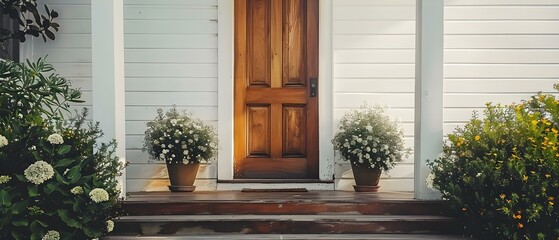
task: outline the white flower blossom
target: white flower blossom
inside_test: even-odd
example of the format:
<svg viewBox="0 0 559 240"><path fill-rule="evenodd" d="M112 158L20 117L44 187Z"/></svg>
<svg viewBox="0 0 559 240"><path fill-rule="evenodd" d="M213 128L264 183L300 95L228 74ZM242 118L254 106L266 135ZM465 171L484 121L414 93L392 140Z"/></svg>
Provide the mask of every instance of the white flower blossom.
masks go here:
<svg viewBox="0 0 559 240"><path fill-rule="evenodd" d="M1 135L0 136L0 148L5 146L9 144L9 142L7 138L5 136Z"/></svg>
<svg viewBox="0 0 559 240"><path fill-rule="evenodd" d="M109 195L107 191L101 188L94 188L89 194L91 200L97 203L98 203L110 200L109 199Z"/></svg>
<svg viewBox="0 0 559 240"><path fill-rule="evenodd" d="M51 165L44 161L37 161L29 166L24 171L25 178L30 182L35 184L38 185L53 177L54 173L53 167Z"/></svg>
<svg viewBox="0 0 559 240"><path fill-rule="evenodd" d="M42 240L59 240L60 238L60 233L57 231L51 230L49 231L48 231L46 235L43 236Z"/></svg>
<svg viewBox="0 0 559 240"><path fill-rule="evenodd" d="M0 175L0 184L4 184L10 181L11 179L11 177L6 175Z"/></svg>
<svg viewBox="0 0 559 240"><path fill-rule="evenodd" d="M106 221L107 225L107 232L112 232L114 228L114 222L112 220L108 220Z"/></svg>
<svg viewBox="0 0 559 240"><path fill-rule="evenodd" d="M79 186L77 186L73 188L70 191L71 193L75 195L79 195L84 193L84 191L83 187Z"/></svg>
<svg viewBox="0 0 559 240"><path fill-rule="evenodd" d="M365 127L367 131L372 132L373 128L371 125L368 125Z"/></svg>
<svg viewBox="0 0 559 240"><path fill-rule="evenodd" d="M56 133L55 133L53 134L52 134L47 137L47 141L54 145L60 144L64 143L64 139L63 138L60 134Z"/></svg>
<svg viewBox="0 0 559 240"><path fill-rule="evenodd" d="M435 190L434 183L435 174L432 171L427 177L425 181L426 181L426 183L427 187L433 190Z"/></svg>

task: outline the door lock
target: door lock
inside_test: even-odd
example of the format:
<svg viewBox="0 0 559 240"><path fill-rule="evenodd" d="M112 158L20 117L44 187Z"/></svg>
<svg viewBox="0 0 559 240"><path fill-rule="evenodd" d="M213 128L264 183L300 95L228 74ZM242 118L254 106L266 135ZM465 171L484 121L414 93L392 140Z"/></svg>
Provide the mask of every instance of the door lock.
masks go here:
<svg viewBox="0 0 559 240"><path fill-rule="evenodd" d="M317 95L317 78L310 78L310 96L312 97L316 97Z"/></svg>

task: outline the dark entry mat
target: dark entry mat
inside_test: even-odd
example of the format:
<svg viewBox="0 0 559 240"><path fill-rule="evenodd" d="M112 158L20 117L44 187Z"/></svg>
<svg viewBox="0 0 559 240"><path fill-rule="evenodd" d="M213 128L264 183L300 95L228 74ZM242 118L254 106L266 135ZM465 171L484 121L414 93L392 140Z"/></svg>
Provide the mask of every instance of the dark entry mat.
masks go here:
<svg viewBox="0 0 559 240"><path fill-rule="evenodd" d="M271 189L263 188L265 189L260 188L258 189L248 188L244 188L240 191L243 192L307 192L309 191L305 188L287 188Z"/></svg>

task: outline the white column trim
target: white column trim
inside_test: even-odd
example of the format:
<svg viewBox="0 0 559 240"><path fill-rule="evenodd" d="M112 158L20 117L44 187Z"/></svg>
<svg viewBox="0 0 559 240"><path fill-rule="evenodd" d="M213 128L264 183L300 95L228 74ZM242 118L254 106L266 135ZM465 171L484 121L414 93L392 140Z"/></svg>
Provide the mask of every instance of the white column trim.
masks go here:
<svg viewBox="0 0 559 240"><path fill-rule="evenodd" d="M425 181L430 171L426 163L428 159L434 160L442 152L443 136L443 62L444 38L444 0L416 0L416 68L415 91L415 133L414 140L415 144L414 155L414 197L417 199L436 199L440 197L439 193L428 188Z"/></svg>
<svg viewBox="0 0 559 240"><path fill-rule="evenodd" d="M234 81L233 76L234 60L233 56L234 52L234 41L233 37L234 23L234 0L218 0L218 129L219 145L217 165L219 180L233 180L233 167L234 155L233 144L234 138L233 131L234 115L233 111L234 107Z"/></svg>
<svg viewBox="0 0 559 240"><path fill-rule="evenodd" d="M334 180L334 175L335 163L333 145L331 141L334 135L333 102L333 67L332 22L332 18L333 0L320 0L319 3L319 83L319 130L319 178L324 181L329 181Z"/></svg>
<svg viewBox="0 0 559 240"><path fill-rule="evenodd" d="M93 0L91 4L92 48L92 81L93 89L92 93L93 103L93 120L100 123L100 128L104 131L104 136L98 141L107 142L116 139L118 143L116 154L124 164L125 160L125 91L124 68L124 34L123 27L123 0ZM126 192L126 176L124 172L123 175L119 180L123 197Z"/></svg>

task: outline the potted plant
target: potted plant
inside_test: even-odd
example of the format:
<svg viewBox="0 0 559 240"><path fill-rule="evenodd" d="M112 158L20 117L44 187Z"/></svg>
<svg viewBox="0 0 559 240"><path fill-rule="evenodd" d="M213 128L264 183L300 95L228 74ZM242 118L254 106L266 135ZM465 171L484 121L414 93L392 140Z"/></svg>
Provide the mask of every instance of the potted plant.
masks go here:
<svg viewBox="0 0 559 240"><path fill-rule="evenodd" d="M148 152L151 158L156 160L165 161L166 163L171 185L168 187L172 191L186 191L190 192L195 190L194 182L199 168L200 163L209 163L216 152L217 146L215 133L211 127L205 124L198 119L193 118L190 113L178 111L174 105L169 111L165 112L161 109L157 110L157 116L154 120L147 123L147 129L145 133L144 145L143 150Z"/></svg>
<svg viewBox="0 0 559 240"><path fill-rule="evenodd" d="M356 183L354 186L355 191L370 191L374 192L378 191L378 183L382 171L388 171L393 168L396 163L402 161L403 158L409 154L409 148L405 148L403 138L403 132L397 123L389 118L385 113L385 109L379 106L372 106L364 105L359 108L346 113L340 120L338 130L333 139L334 149L340 153L342 159L350 161Z"/></svg>

